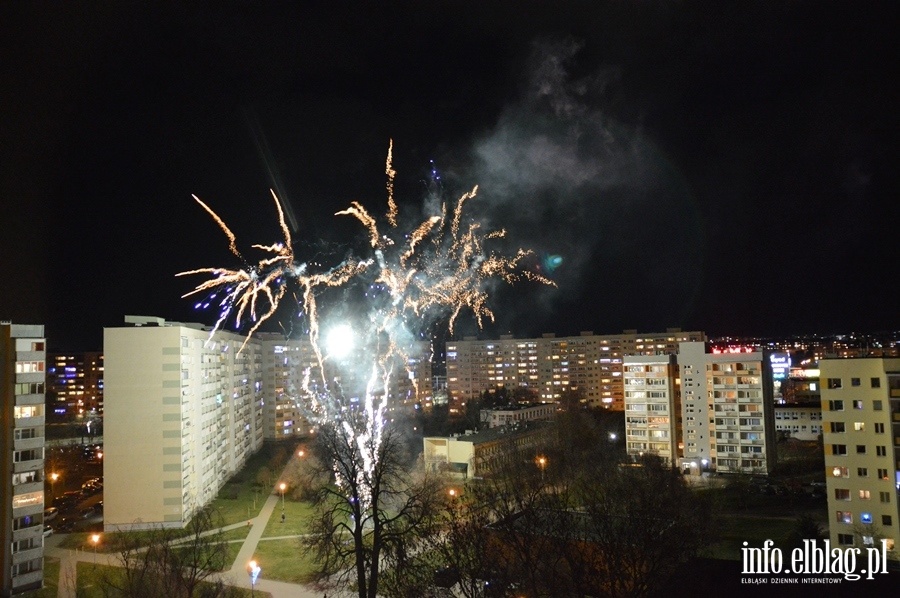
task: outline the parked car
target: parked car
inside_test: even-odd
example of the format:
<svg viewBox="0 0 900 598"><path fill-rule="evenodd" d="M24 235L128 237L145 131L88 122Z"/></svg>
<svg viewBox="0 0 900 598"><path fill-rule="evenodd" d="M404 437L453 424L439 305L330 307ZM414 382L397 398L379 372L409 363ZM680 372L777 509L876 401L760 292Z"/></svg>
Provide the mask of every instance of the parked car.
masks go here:
<svg viewBox="0 0 900 598"><path fill-rule="evenodd" d="M71 517L63 517L58 519L56 523L53 527L58 532L65 533L70 532L74 530L76 525L76 520Z"/></svg>
<svg viewBox="0 0 900 598"><path fill-rule="evenodd" d="M69 491L58 497L55 500L57 507L61 510L65 510L70 508L79 502L84 498L83 494L79 491Z"/></svg>
<svg viewBox="0 0 900 598"><path fill-rule="evenodd" d="M49 525L45 525L44 528L43 533L43 537L46 538L54 533L54 532L53 528Z"/></svg>
<svg viewBox="0 0 900 598"><path fill-rule="evenodd" d="M56 507L50 507L44 510L44 521L47 522L51 521L57 517L59 513L59 509Z"/></svg>
<svg viewBox="0 0 900 598"><path fill-rule="evenodd" d="M93 516L94 516L96 512L94 506L84 508L79 511L79 516L83 519L88 519Z"/></svg>

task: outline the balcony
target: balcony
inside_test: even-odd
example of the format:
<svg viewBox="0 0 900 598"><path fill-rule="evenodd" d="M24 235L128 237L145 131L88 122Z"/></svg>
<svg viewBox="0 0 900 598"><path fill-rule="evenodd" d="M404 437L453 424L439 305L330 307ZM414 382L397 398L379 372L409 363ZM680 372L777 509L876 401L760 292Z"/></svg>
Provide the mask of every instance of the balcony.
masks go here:
<svg viewBox="0 0 900 598"><path fill-rule="evenodd" d="M17 406L32 405L44 404L46 399L44 394L32 393L26 394L16 395L15 399L15 403Z"/></svg>
<svg viewBox="0 0 900 598"><path fill-rule="evenodd" d="M16 542L28 539L29 538L35 538L40 537L43 529L43 522L40 521L28 527L21 528L12 532L12 542Z"/></svg>
<svg viewBox="0 0 900 598"><path fill-rule="evenodd" d="M12 578L12 584L13 590L40 582L43 578L43 570L41 569L21 574Z"/></svg>
<svg viewBox="0 0 900 598"><path fill-rule="evenodd" d="M15 565L35 559L41 558L43 555L43 546L38 546L38 547L25 550L18 552L12 554L12 564Z"/></svg>
<svg viewBox="0 0 900 598"><path fill-rule="evenodd" d="M35 437L37 438L20 439L14 441L14 450L18 451L41 448L45 445L45 437Z"/></svg>
<svg viewBox="0 0 900 598"><path fill-rule="evenodd" d="M44 464L44 459L33 459L35 460L21 461L14 464L13 473L21 473L38 470L43 468Z"/></svg>

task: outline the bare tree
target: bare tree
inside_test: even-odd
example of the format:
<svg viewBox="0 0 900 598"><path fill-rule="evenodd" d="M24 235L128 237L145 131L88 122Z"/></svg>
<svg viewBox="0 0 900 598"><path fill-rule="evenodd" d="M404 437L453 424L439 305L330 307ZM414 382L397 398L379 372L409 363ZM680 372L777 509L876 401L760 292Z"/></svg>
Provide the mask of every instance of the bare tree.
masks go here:
<svg viewBox="0 0 900 598"><path fill-rule="evenodd" d="M216 575L227 566L229 553L221 531L221 517L209 507L196 512L184 531L158 527L143 533L121 534L118 540L120 544L119 558L122 568L109 572L102 577L101 585L106 596L127 596L136 598L165 596L189 598L197 596L222 598L233 594L234 589L227 586Z"/></svg>
<svg viewBox="0 0 900 598"><path fill-rule="evenodd" d="M454 590L469 598L526 594L532 596L586 595L639 596L656 592L708 539L710 515L705 499L690 491L678 473L652 457L635 464L624 464L598 454L577 464L574 459L565 459L558 466L552 460L543 474L535 464L533 455L511 447L502 467L489 479L472 481L448 504L442 527L430 538L429 553L439 555L438 567L451 571L455 577Z"/></svg>
<svg viewBox="0 0 900 598"><path fill-rule="evenodd" d="M314 500L316 514L311 524L310 534L303 542L316 552L318 566L317 577L320 582L356 589L360 598L376 598L383 568L402 567L408 564L418 536L433 525L438 508L439 489L437 480L426 476L416 478L410 474L411 463L404 449L405 443L395 428L385 429L378 444L371 439L362 440L339 424L325 427L318 435L315 449L318 461L332 472L334 482L320 486Z"/></svg>

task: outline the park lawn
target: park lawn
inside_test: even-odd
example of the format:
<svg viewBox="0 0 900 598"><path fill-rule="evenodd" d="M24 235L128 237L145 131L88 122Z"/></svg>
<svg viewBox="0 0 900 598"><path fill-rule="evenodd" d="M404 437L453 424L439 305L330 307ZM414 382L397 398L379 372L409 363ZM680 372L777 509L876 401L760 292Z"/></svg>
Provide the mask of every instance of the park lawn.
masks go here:
<svg viewBox="0 0 900 598"><path fill-rule="evenodd" d="M223 527L257 517L267 498L269 493L261 492L259 488L249 484L240 484L236 498L226 498L219 496L210 503L213 508L217 509L223 520Z"/></svg>
<svg viewBox="0 0 900 598"><path fill-rule="evenodd" d="M718 532L717 540L702 551L702 556L712 558L727 560L741 560L741 549L746 541L750 547L761 547L766 540L774 541L776 547L783 548L789 534L796 525L796 520L792 518L757 516L745 516L732 514L718 518L716 525Z"/></svg>
<svg viewBox="0 0 900 598"><path fill-rule="evenodd" d="M250 527L245 525L240 527L225 531L222 534L222 540L229 542L237 540L243 540L249 535Z"/></svg>
<svg viewBox="0 0 900 598"><path fill-rule="evenodd" d="M291 535L294 536L308 533L308 522L313 513L313 508L309 503L305 502L287 500L284 504L285 520L283 524L281 521L281 501L274 509L263 533L263 538L267 538Z"/></svg>
<svg viewBox="0 0 900 598"><path fill-rule="evenodd" d="M307 583L311 581L314 568L314 562L312 553L300 545L298 537L289 539L261 540L258 544L253 557L259 564L262 569L261 577L291 583Z"/></svg>
<svg viewBox="0 0 900 598"><path fill-rule="evenodd" d="M120 578L124 572L121 568L82 562L78 562L77 567L77 590L76 595L80 598L105 598L106 595L103 590L102 583L104 577L115 580ZM249 597L271 598L271 594L257 590L254 592L250 589L238 588L238 596Z"/></svg>
<svg viewBox="0 0 900 598"><path fill-rule="evenodd" d="M224 525L229 525L256 517L269 495L276 492L274 486L262 488L257 484L257 478L260 471L265 468L276 478L295 453L299 443L294 442L276 443L266 442L259 451L250 457L242 469L234 475L211 503L212 506L218 509L224 520ZM283 462L276 457L280 454L283 458Z"/></svg>

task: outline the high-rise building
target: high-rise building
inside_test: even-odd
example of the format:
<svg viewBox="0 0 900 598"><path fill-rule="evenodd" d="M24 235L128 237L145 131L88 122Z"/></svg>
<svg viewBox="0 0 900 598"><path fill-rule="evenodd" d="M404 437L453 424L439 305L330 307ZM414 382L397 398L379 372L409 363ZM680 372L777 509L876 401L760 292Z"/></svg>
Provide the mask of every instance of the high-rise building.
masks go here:
<svg viewBox="0 0 900 598"><path fill-rule="evenodd" d="M225 483L263 443L263 350L260 343L230 332L211 332L199 325L175 323L156 318L127 316L129 326L104 329L105 376L104 483L104 526L107 531L155 527L183 527L195 511L213 499Z"/></svg>
<svg viewBox="0 0 900 598"><path fill-rule="evenodd" d="M312 428L301 405L306 403L304 387L316 393L323 385L319 364L309 340L285 340L282 335L260 334L248 337L225 331L213 331L206 325L169 322L155 317L126 316L126 327L105 328L104 507L105 529L141 529L160 525L181 528L196 510L210 501L229 478L267 440L281 440L309 434ZM337 398L351 408L364 404L360 395L370 389L375 396L388 394L388 413L431 398L430 345L417 342L405 365L412 373L391 376L388 390L368 384L369 371L338 372L325 361L325 378L331 387L347 394ZM402 363L394 371L402 371Z"/></svg>
<svg viewBox="0 0 900 598"><path fill-rule="evenodd" d="M635 329L612 335L596 335L592 332L582 332L579 336L559 337L545 333L541 338L515 339L511 336L502 336L497 340L479 340L473 337L446 343L447 383L451 413L461 413L467 401L477 399L483 392L502 387L509 389L523 388L529 390L538 401L555 403L568 389L580 393L586 405L620 411L624 410L623 357L627 355L677 354L679 343L689 341L706 341L704 332L683 332L679 329L670 329L663 333L638 333Z"/></svg>
<svg viewBox="0 0 900 598"><path fill-rule="evenodd" d="M886 539L888 550L893 552L900 542L900 513L898 507L900 484L900 358L850 358L846 359L824 359L820 361L821 398L830 538L833 545L844 547L880 546L880 539Z"/></svg>
<svg viewBox="0 0 900 598"><path fill-rule="evenodd" d="M709 353L704 342L685 342L680 344L678 355L681 385L683 440L681 467L692 472L712 470L722 473L770 473L775 464L776 452L772 367L767 351L743 351L720 353Z"/></svg>
<svg viewBox="0 0 900 598"><path fill-rule="evenodd" d="M678 464L678 449L681 438L681 400L676 359L675 355L661 355L641 356L624 356L625 415L626 424L626 450L629 455L636 457L646 454L656 455L670 465Z"/></svg>
<svg viewBox="0 0 900 598"><path fill-rule="evenodd" d="M0 583L0 595L8 596L43 587L43 544L45 409L45 372L46 350L43 325L22 325L0 322L0 418L2 422L0 468L4 478L0 485L0 504L3 510L0 526Z"/></svg>
<svg viewBox="0 0 900 598"><path fill-rule="evenodd" d="M99 352L48 353L47 382L47 392L50 407L56 416L74 416L83 418L103 415L103 354Z"/></svg>

